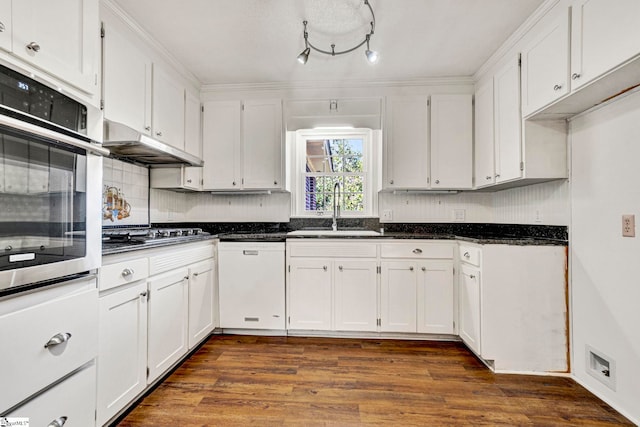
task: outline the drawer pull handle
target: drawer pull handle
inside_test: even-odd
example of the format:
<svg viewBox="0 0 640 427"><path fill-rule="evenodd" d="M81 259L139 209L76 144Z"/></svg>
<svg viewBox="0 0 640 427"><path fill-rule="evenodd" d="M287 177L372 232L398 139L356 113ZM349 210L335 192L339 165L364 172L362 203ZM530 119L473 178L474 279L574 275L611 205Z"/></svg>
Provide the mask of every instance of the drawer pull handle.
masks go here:
<svg viewBox="0 0 640 427"><path fill-rule="evenodd" d="M40 46L37 42L30 42L30 43L26 45L26 47L27 49L37 53L38 52L39 52L41 47Z"/></svg>
<svg viewBox="0 0 640 427"><path fill-rule="evenodd" d="M47 427L63 427L66 422L68 418L67 416L62 416L50 422Z"/></svg>
<svg viewBox="0 0 640 427"><path fill-rule="evenodd" d="M323 265L323 270L326 272L328 269L329 268L325 265L324 267Z"/></svg>
<svg viewBox="0 0 640 427"><path fill-rule="evenodd" d="M123 278L128 278L128 277L133 275L134 274L134 270L129 268L125 268L122 272L121 274Z"/></svg>
<svg viewBox="0 0 640 427"><path fill-rule="evenodd" d="M243 250L243 255L250 255L255 256L259 255L259 251L257 250Z"/></svg>
<svg viewBox="0 0 640 427"><path fill-rule="evenodd" d="M476 276L472 274L469 276L471 279L475 279L476 277Z"/></svg>
<svg viewBox="0 0 640 427"><path fill-rule="evenodd" d="M423 251L421 250L423 249L417 248L412 251L415 254L422 254Z"/></svg>
<svg viewBox="0 0 640 427"><path fill-rule="evenodd" d="M466 258L469 259L470 257L470 256L469 252L466 252L462 255Z"/></svg>
<svg viewBox="0 0 640 427"><path fill-rule="evenodd" d="M68 333L59 333L53 336L44 346L44 348L47 348L56 346L61 344L67 341L71 338L71 334L67 332Z"/></svg>

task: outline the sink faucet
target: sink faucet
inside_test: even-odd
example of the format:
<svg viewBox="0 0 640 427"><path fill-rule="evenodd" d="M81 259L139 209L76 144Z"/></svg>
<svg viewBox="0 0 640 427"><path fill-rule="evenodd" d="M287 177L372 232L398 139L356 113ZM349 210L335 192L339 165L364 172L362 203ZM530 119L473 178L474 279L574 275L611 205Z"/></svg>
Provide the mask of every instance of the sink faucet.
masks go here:
<svg viewBox="0 0 640 427"><path fill-rule="evenodd" d="M337 223L336 219L340 216L340 206L338 202L338 198L341 194L341 187L339 182L335 182L333 189L333 203L332 226L332 230L337 232ZM338 197L336 195L337 192Z"/></svg>

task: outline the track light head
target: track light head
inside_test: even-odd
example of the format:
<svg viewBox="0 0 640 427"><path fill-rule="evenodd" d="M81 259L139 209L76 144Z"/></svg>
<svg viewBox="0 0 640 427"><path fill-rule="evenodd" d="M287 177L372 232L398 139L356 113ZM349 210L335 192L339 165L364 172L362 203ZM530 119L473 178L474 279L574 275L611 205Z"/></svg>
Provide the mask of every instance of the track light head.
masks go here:
<svg viewBox="0 0 640 427"><path fill-rule="evenodd" d="M310 53L310 49L311 48L307 47L298 55L297 59L300 64L306 64L307 61Z"/></svg>

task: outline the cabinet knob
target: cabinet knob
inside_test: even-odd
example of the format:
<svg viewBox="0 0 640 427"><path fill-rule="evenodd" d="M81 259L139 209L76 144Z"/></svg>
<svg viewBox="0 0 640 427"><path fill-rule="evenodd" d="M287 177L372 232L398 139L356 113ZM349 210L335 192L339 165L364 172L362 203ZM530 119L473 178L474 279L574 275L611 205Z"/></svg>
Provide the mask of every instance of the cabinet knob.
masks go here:
<svg viewBox="0 0 640 427"><path fill-rule="evenodd" d="M193 275L194 277L198 277L199 275L199 273L198 272L194 272Z"/></svg>
<svg viewBox="0 0 640 427"><path fill-rule="evenodd" d="M329 268L325 265L324 267L323 265L323 270L326 272L328 269Z"/></svg>
<svg viewBox="0 0 640 427"><path fill-rule="evenodd" d="M185 280L189 280L189 276L187 275L186 277L185 275L183 279Z"/></svg>
<svg viewBox="0 0 640 427"><path fill-rule="evenodd" d="M276 181L274 181L274 185L278 185L278 182Z"/></svg>
<svg viewBox="0 0 640 427"><path fill-rule="evenodd" d="M558 91L562 89L562 87L564 86L560 85L557 84L553 87L554 91Z"/></svg>
<svg viewBox="0 0 640 427"><path fill-rule="evenodd" d="M337 268L339 268L339 271L343 271L343 266L341 265Z"/></svg>
<svg viewBox="0 0 640 427"><path fill-rule="evenodd" d="M464 257L468 259L469 257L470 259L470 255L469 252L465 252L463 255Z"/></svg>
<svg viewBox="0 0 640 427"><path fill-rule="evenodd" d="M571 80L576 80L580 78L581 76L581 74L579 73L573 73L571 77L573 79Z"/></svg>
<svg viewBox="0 0 640 427"><path fill-rule="evenodd" d="M48 348L56 346L61 344L67 341L71 338L71 334L67 332L68 333L59 333L50 338L50 339L44 346L44 348Z"/></svg>
<svg viewBox="0 0 640 427"><path fill-rule="evenodd" d="M145 292L141 292L139 295L142 297L146 297L147 295L147 291L143 291Z"/></svg>
<svg viewBox="0 0 640 427"><path fill-rule="evenodd" d="M409 269L410 271L414 271L414 267L412 266L410 266Z"/></svg>
<svg viewBox="0 0 640 427"><path fill-rule="evenodd" d="M151 126L145 126L145 128L143 128L147 131L150 131L151 130Z"/></svg>
<svg viewBox="0 0 640 427"><path fill-rule="evenodd" d="M390 184L394 184L394 180L390 180L389 183Z"/></svg>
<svg viewBox="0 0 640 427"><path fill-rule="evenodd" d="M468 276L472 279L475 279L476 277L476 276L472 274Z"/></svg>
<svg viewBox="0 0 640 427"><path fill-rule="evenodd" d="M486 176L486 180L490 180L493 178L490 176Z"/></svg>
<svg viewBox="0 0 640 427"><path fill-rule="evenodd" d="M234 180L232 183L233 186L236 186L236 182Z"/></svg>
<svg viewBox="0 0 640 427"><path fill-rule="evenodd" d="M4 32L6 27L5 27L4 23L0 21L0 32Z"/></svg>
<svg viewBox="0 0 640 427"><path fill-rule="evenodd" d="M27 44L26 48L34 52L39 52L41 48L39 44L35 42L30 42L32 43Z"/></svg>
<svg viewBox="0 0 640 427"><path fill-rule="evenodd" d="M14 248L10 245L9 245L5 247L5 251L10 251Z"/></svg>
<svg viewBox="0 0 640 427"><path fill-rule="evenodd" d="M500 178L500 174L496 174L495 177L496 178Z"/></svg>
<svg viewBox="0 0 640 427"><path fill-rule="evenodd" d="M55 419L48 424L47 427L63 427L66 422L68 418L67 416L62 416L60 417Z"/></svg>
<svg viewBox="0 0 640 427"><path fill-rule="evenodd" d="M134 274L134 270L129 268L126 268L122 271L121 276L124 278L128 278L128 277L133 275Z"/></svg>
<svg viewBox="0 0 640 427"><path fill-rule="evenodd" d="M435 184L439 184L440 182L440 180L436 179L435 182Z"/></svg>
<svg viewBox="0 0 640 427"><path fill-rule="evenodd" d="M421 269L423 272L426 271L426 267L422 266L424 267L421 267Z"/></svg>
<svg viewBox="0 0 640 427"><path fill-rule="evenodd" d="M156 136L160 137L162 136L162 132L161 131L157 131L155 134L156 134Z"/></svg>
<svg viewBox="0 0 640 427"><path fill-rule="evenodd" d="M192 183L192 180L191 179L187 179L186 183L187 182L188 183Z"/></svg>
<svg viewBox="0 0 640 427"><path fill-rule="evenodd" d="M422 254L423 251L421 250L423 249L417 248L412 251L415 254Z"/></svg>

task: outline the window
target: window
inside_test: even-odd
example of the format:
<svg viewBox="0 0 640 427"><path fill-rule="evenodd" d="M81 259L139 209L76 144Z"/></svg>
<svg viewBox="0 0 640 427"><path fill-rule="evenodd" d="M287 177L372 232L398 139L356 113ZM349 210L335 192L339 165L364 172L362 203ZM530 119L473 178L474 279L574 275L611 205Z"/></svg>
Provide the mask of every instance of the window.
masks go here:
<svg viewBox="0 0 640 427"><path fill-rule="evenodd" d="M334 188L341 216L370 216L373 209L371 161L372 155L371 130L326 130L301 130L296 133L295 156L296 162L293 186L296 199L294 215L305 216L332 215L334 202Z"/></svg>

